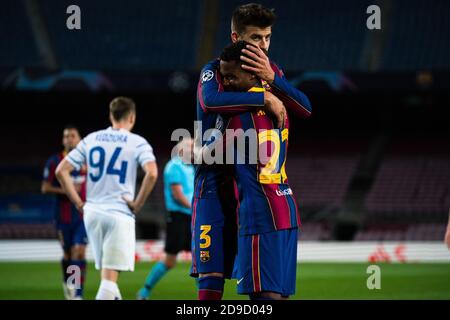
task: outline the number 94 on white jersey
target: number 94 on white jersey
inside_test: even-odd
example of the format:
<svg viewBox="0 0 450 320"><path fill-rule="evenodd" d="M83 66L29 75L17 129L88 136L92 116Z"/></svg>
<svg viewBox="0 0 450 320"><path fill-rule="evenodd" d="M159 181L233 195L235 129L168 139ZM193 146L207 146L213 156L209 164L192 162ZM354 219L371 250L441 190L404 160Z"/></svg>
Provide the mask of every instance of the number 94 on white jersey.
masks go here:
<svg viewBox="0 0 450 320"><path fill-rule="evenodd" d="M123 196L129 199L134 199L135 193L136 178L138 165L143 166L148 162L155 161L155 157L151 145L142 137L123 129L115 129L111 127L106 129L94 132L83 138L76 148L67 155L66 159L70 163L78 170L87 163L87 204L107 206L109 208L118 210L128 214L132 214L122 197Z"/></svg>

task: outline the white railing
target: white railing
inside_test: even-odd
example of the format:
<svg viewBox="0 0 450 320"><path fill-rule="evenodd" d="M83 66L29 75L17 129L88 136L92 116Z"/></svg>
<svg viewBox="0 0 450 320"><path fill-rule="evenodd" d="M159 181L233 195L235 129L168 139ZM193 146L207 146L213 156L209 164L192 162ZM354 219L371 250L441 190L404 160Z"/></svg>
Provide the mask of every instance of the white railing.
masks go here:
<svg viewBox="0 0 450 320"><path fill-rule="evenodd" d="M395 263L410 262L450 262L450 252L444 244L439 242L305 242L298 243L298 262L376 262L383 261ZM13 261L60 261L62 253L61 248L56 240L1 240L0 245L0 262ZM142 261L153 261L158 260L164 255L163 251L164 245L163 241L138 241L136 248L136 259ZM181 261L190 261L190 253L183 252L177 257ZM87 258L92 261L93 257L88 245Z"/></svg>

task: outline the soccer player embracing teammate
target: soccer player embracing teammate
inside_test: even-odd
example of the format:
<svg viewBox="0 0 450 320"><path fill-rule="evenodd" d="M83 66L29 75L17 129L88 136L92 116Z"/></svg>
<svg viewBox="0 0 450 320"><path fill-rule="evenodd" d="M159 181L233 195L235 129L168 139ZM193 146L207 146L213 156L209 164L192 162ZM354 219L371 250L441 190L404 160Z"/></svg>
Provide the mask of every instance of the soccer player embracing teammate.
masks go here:
<svg viewBox="0 0 450 320"><path fill-rule="evenodd" d="M202 140L201 147L205 148L214 138L205 136L208 129L215 128L223 130L227 125L231 117L240 115L240 127L260 129L270 132L274 129L282 129L275 134L267 133L260 137L258 143L278 142L279 151L272 153L277 160L268 165L237 168L236 166L200 164L196 166L195 188L192 219L193 247L192 276L199 276L199 299L222 299L225 278L230 277L236 251L239 246L238 261L239 292L254 298L277 299L291 295L295 286L295 272L291 269L296 267L297 230L299 223L297 208L286 178L283 164L286 154L288 131L288 122L285 108L303 118L309 117L312 108L307 97L288 82L279 68L267 57L275 16L273 11L258 4L248 4L237 7L233 13L231 25L231 38L233 42L245 41L249 44L242 48L238 64L235 58L231 59L240 70L252 74L255 80L252 86L257 83L256 79L262 81L260 90L230 85L230 78L225 79L221 72L221 62L218 58L210 62L202 69L197 92L197 119L202 122L202 136L195 139L199 148L198 138ZM256 202L250 203L242 198L242 190L248 186L253 193L249 196L257 196ZM284 256L273 256L280 246L284 252L286 244L292 247ZM289 269L282 269L284 258L289 260ZM239 238L236 233L238 208L239 217ZM256 125L254 115L263 115ZM275 272L283 272L278 276L270 278ZM267 259L282 259L276 263ZM255 175L245 182L251 172ZM263 251L267 258L261 259ZM271 243L271 247L265 247L266 243ZM232 238L239 239L237 244Z"/></svg>
<svg viewBox="0 0 450 320"><path fill-rule="evenodd" d="M278 129L271 118L262 109L257 111L242 113L230 118L225 128L224 143L231 144L234 167L234 175L237 181L239 197L238 218L239 223L237 273L238 294L249 294L251 299L279 299L286 298L295 293L297 254L297 232L300 222L297 206L292 190L289 185L286 170L287 153L289 134L289 120L287 116L282 127ZM242 69L242 50L251 44L243 41L238 41L225 48L220 58L220 72L223 78L224 90L229 91L240 91L257 92L271 90L269 86L253 74Z"/></svg>

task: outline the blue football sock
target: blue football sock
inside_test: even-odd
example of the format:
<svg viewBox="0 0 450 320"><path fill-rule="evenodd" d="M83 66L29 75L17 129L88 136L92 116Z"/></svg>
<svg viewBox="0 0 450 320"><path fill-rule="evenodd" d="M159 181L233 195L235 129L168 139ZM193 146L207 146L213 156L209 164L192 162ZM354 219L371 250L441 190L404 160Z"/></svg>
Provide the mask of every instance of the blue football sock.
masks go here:
<svg viewBox="0 0 450 320"><path fill-rule="evenodd" d="M63 281L66 285L67 284L67 280L69 276L68 272L67 274L67 269L71 264L71 260L62 259L61 261L61 265L63 276Z"/></svg>
<svg viewBox="0 0 450 320"><path fill-rule="evenodd" d="M155 265L151 270L147 277L143 288L139 291L139 295L144 298L147 298L151 291L154 287L167 272L169 270L166 265L162 262L159 262L155 264Z"/></svg>
<svg viewBox="0 0 450 320"><path fill-rule="evenodd" d="M198 300L221 300L223 295L224 285L224 278L220 277L212 276L207 276L203 277L200 277L198 283Z"/></svg>

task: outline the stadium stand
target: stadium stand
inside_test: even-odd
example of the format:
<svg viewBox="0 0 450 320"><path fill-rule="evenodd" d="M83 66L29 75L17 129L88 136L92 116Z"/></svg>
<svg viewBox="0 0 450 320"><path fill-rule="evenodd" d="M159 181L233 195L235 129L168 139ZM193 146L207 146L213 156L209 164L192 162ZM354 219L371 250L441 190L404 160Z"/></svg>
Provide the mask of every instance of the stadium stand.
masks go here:
<svg viewBox="0 0 450 320"><path fill-rule="evenodd" d="M354 241L442 241L446 229L446 225L441 223L408 223L406 224L390 224L373 225L360 229L354 237Z"/></svg>
<svg viewBox="0 0 450 320"><path fill-rule="evenodd" d="M115 2L113 6L109 1L97 1L81 0L76 3L82 8L83 22L82 29L78 32L72 32L66 28L60 28L61 24L65 27L67 15L61 14L73 2L67 1L47 2L41 6L43 15L48 24L48 28L57 58L64 68L75 69L80 69L142 71L175 70L180 69L189 70L195 67L196 52L202 11L199 1L191 1L187 7L184 1L180 0L159 2L156 6L150 1L141 0L129 2Z"/></svg>
<svg viewBox="0 0 450 320"><path fill-rule="evenodd" d="M196 72L203 61L199 61L199 53L210 40L214 57L229 40L231 11L243 1L215 0L217 12L208 12L204 0L191 1L188 6L181 0L154 3L150 1L117 2L80 0L76 2L82 8L82 29L71 33L66 27L66 8L73 2L62 0L52 2L36 1L40 10L30 13L23 1L9 1L0 12L0 19L6 27L0 28L1 39L17 39L0 51L0 68L46 68L35 44L40 41L32 27L30 14L40 15L45 24L52 50L60 68L74 70L105 70L122 73L153 75L175 70ZM445 140L435 146L395 140L387 151L377 151L376 157L381 159L372 177L362 177L368 189L348 197L352 184L358 190L358 166L364 155L362 146L346 152L342 142L337 139L330 144L323 141L290 150L287 168L289 179L304 217L302 237L309 240L332 239L330 215L350 209L346 202L362 202L361 227L354 239L367 240L426 240L439 238L450 204L450 154ZM280 3L262 0L262 4L275 8L278 18L269 55L289 73L305 70L346 70L369 71L369 66L360 63L373 44L368 39L373 33L366 28L366 8L372 1L349 0L344 3L330 0L304 1L287 0ZM53 237L54 233L29 230L50 230L48 197L40 194L42 169L47 156L54 152L60 140L56 127L63 123L53 123L44 116L41 122L21 131L23 123L0 130L5 137L11 135L16 139L3 139L2 146L5 151L0 160L0 238L25 236L36 237ZM450 43L446 37L450 31L450 23L446 15L450 7L450 1L434 0L432 4L419 0L379 2L381 6L390 2L382 37L378 41L381 49L376 71L415 71L425 69L450 70ZM138 222L164 226L163 184L160 178ZM314 105L313 119L320 113L337 112L333 102ZM168 158L168 150L156 149L160 174ZM75 105L52 95L53 105L65 103L66 108L75 110ZM196 93L188 92L193 105L179 105L193 110ZM205 28L211 28L212 39L203 38ZM319 129L340 130L337 125L331 129L315 124ZM22 219L28 214L35 217L26 223ZM429 74L429 84L440 77ZM94 119L87 127L98 129ZM367 100L379 94L370 91ZM169 145L166 140L155 142L160 145ZM152 100L145 96L146 104L151 105ZM214 15L214 19L204 22L209 15ZM428 137L426 141L436 141L435 137ZM28 210L34 204L38 211ZM19 102L27 105L27 97ZM358 125L365 126L365 120L361 120ZM414 125L421 127L420 118ZM353 132L355 141L358 133Z"/></svg>
<svg viewBox="0 0 450 320"><path fill-rule="evenodd" d="M388 219L392 220L397 219L404 220L413 219L417 221L427 221L440 220L446 217L450 203L450 157L396 157L392 156L386 158L383 162L374 185L367 198L366 206L371 217L375 219Z"/></svg>
<svg viewBox="0 0 450 320"><path fill-rule="evenodd" d="M52 238L56 239L57 235L56 230L53 223L31 224L7 223L3 224L0 224L0 239L47 239Z"/></svg>
<svg viewBox="0 0 450 320"><path fill-rule="evenodd" d="M443 239L450 206L450 156L445 137L433 135L425 137L421 136L416 139L394 138L387 150L378 169L373 183L365 198L364 207L365 214L363 218L362 228L356 233L354 240L367 241L437 241Z"/></svg>
<svg viewBox="0 0 450 320"><path fill-rule="evenodd" d="M8 1L8 4L4 4L0 13L0 19L2 27L0 29L0 38L4 40L9 39L7 46L2 46L2 50L0 50L0 67L15 67L20 66L35 67L42 66L37 50L35 49L33 36L31 27L26 15L24 6L22 1ZM14 39L20 39L20 41L11 41Z"/></svg>
<svg viewBox="0 0 450 320"><path fill-rule="evenodd" d="M319 241L330 240L332 236L332 231L328 223L314 222L309 222L307 223L303 223L300 230L299 238L304 241Z"/></svg>
<svg viewBox="0 0 450 320"><path fill-rule="evenodd" d="M368 220L434 222L442 222L447 218L450 205L450 156L446 139L438 136L430 136L426 138L410 140L394 139L388 149L385 155L371 189L368 194L365 202Z"/></svg>
<svg viewBox="0 0 450 320"><path fill-rule="evenodd" d="M429 70L450 69L450 60L448 52L450 52L450 42L446 40L444 35L450 33L450 22L448 18L448 14L450 7L450 2L443 0L432 1L431 3L419 0L397 0L392 2L394 9L389 22L390 30L387 34L386 45L382 55L380 70L401 71L427 69Z"/></svg>
<svg viewBox="0 0 450 320"><path fill-rule="evenodd" d="M351 177L354 172L357 161L357 157L337 156L325 156L321 157L293 157L289 159L288 167L296 169L289 171L289 180L292 187L298 194L298 200L300 208L315 209L320 209L326 207L332 209L336 209L342 207L343 202Z"/></svg>
<svg viewBox="0 0 450 320"><path fill-rule="evenodd" d="M217 12L209 12L202 0L191 1L187 7L182 0L160 2L155 6L151 1L115 2L113 6L106 0L95 1L81 0L77 2L82 10L82 29L74 33L65 27L67 18L66 9L72 2L66 0L54 2L38 1L40 14L45 23L51 46L60 68L68 69L125 71L129 72L181 70L186 71L196 71L199 66L199 54L210 40L214 49L207 56L217 56L230 39L230 14L241 1L216 0ZM283 68L292 72L304 70L371 70L364 56L374 50L371 46L381 46L376 69L384 71L400 71L430 69L448 70L450 66L450 45L445 36L450 30L450 23L445 15L450 10L450 2L443 0L435 0L432 5L420 0L409 1L403 0L388 2L393 5L385 11L381 2L382 13L387 15L381 39L376 44L368 40L372 35L366 27L366 8L373 3L368 0L351 0L344 3L330 0L306 1L286 0L281 5L268 0L262 0L262 4L275 8L279 18L274 29L274 37L271 47L271 58L281 63ZM7 28L0 28L2 39L21 39L21 41L9 41L10 45L0 53L0 66L5 67L44 67L35 44L40 39L34 39L23 2L10 0L0 14L0 18ZM205 28L211 29L214 35L212 39L201 38L205 33ZM213 14L217 16L212 25L205 23L206 18ZM362 27L355 29L355 23Z"/></svg>
<svg viewBox="0 0 450 320"><path fill-rule="evenodd" d="M308 70L350 70L359 69L358 64L363 45L366 29L364 27L354 28L355 21L360 21L361 26L365 26L365 16L360 14L372 3L368 1L351 0L344 3L326 0L312 1L300 1L290 0L283 1L282 5L276 5L271 1L259 1L269 7L276 7L276 14L280 17L275 25L271 47L271 55L275 61L284 63L281 67L289 71ZM236 1L220 1L219 23L216 35L216 43L215 50L217 55L230 40L230 15L234 8L242 2Z"/></svg>

